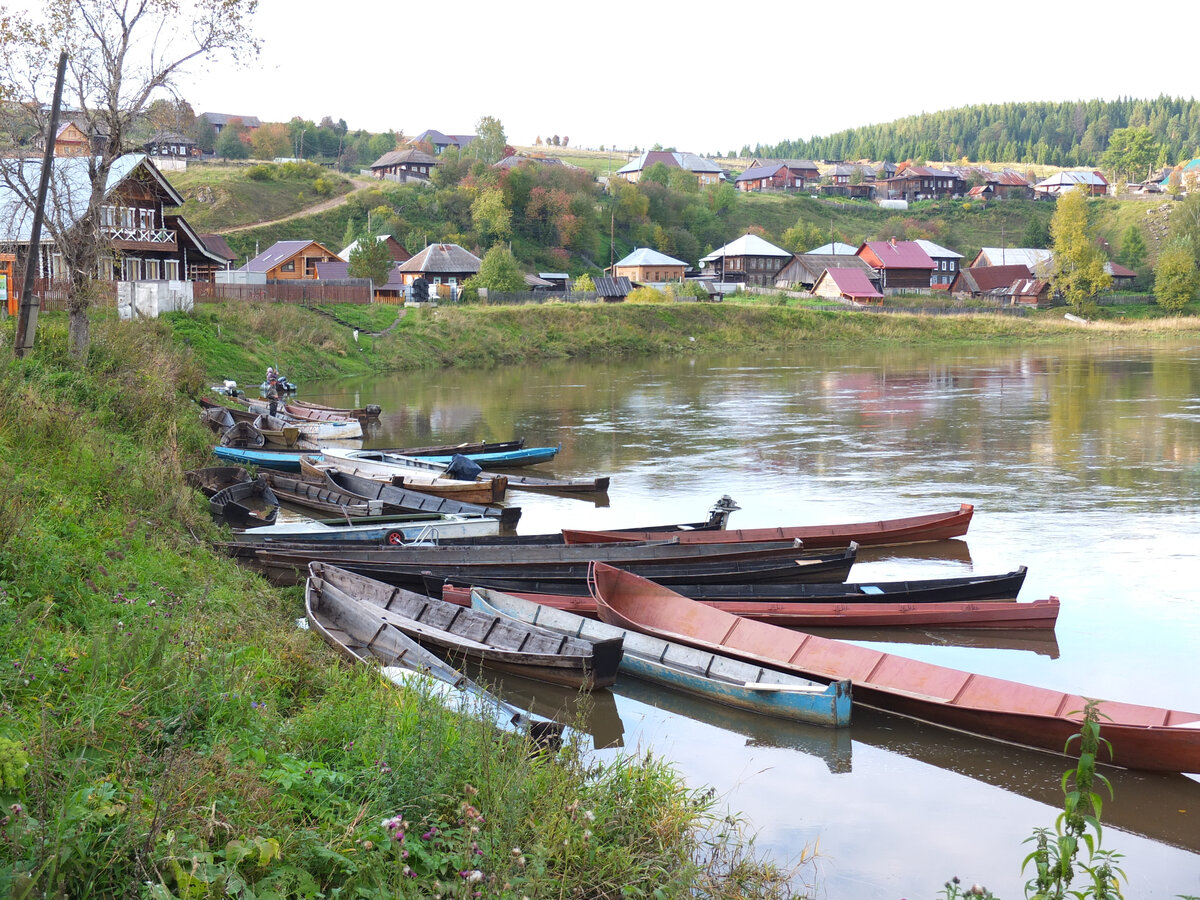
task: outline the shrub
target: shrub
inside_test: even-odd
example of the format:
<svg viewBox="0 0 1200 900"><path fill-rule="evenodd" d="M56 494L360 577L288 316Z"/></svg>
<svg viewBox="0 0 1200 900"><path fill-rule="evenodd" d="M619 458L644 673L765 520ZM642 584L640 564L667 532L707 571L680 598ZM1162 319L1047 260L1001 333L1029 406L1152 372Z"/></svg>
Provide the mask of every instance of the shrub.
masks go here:
<svg viewBox="0 0 1200 900"><path fill-rule="evenodd" d="M668 302L668 297L664 292L652 287L639 287L632 290L626 298L626 302L633 303L659 303Z"/></svg>
<svg viewBox="0 0 1200 900"><path fill-rule="evenodd" d="M277 167L272 164L257 164L249 167L246 171L246 177L252 180L262 182L271 181L275 179Z"/></svg>

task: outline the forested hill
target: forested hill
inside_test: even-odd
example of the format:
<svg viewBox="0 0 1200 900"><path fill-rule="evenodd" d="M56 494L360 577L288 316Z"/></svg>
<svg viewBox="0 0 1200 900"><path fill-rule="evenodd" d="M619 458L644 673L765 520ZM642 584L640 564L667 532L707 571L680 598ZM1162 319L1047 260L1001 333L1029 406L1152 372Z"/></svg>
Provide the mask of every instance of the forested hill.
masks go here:
<svg viewBox="0 0 1200 900"><path fill-rule="evenodd" d="M774 146L759 146L753 155L773 158L862 159L899 161L910 159L1020 162L1064 166L1098 166L1114 131L1124 128L1147 128L1160 148L1158 166L1174 165L1200 155L1200 103L1193 99L1185 100L1161 96L1154 100L1124 99L1114 101L1026 102L973 106L913 116L884 124L865 126L810 140L784 141Z"/></svg>

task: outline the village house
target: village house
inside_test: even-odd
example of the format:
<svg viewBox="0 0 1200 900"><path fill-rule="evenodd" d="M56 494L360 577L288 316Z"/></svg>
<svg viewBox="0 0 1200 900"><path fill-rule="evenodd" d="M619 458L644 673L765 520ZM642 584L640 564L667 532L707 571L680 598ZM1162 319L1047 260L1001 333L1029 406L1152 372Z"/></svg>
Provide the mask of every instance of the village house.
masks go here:
<svg viewBox="0 0 1200 900"><path fill-rule="evenodd" d="M837 299L859 303L882 302L884 296L860 269L853 269L832 267L826 269L818 278L811 291L814 296Z"/></svg>
<svg viewBox="0 0 1200 900"><path fill-rule="evenodd" d="M315 240L291 240L277 242L242 266L239 271L264 274L268 281L303 280L312 280L317 278L316 264L337 260L339 256Z"/></svg>
<svg viewBox="0 0 1200 900"><path fill-rule="evenodd" d="M626 277L636 284L682 281L688 264L649 248L638 248L605 270L614 277Z"/></svg>
<svg viewBox="0 0 1200 900"><path fill-rule="evenodd" d="M1060 195L1081 186L1092 196L1102 196L1108 193L1109 187L1108 181L1097 171L1064 171L1051 176L1038 183L1033 187L1038 198L1055 198Z"/></svg>
<svg viewBox="0 0 1200 900"><path fill-rule="evenodd" d="M957 172L916 165L900 165L894 176L886 180L886 198L891 199L902 199L910 202L928 199L943 199L961 196L967 192L967 182Z"/></svg>
<svg viewBox="0 0 1200 900"><path fill-rule="evenodd" d="M869 265L880 272L882 292L886 294L910 291L929 291L936 264L916 241L869 241L862 244L856 253Z"/></svg>
<svg viewBox="0 0 1200 900"><path fill-rule="evenodd" d="M754 158L750 163L747 170L751 168L760 168L781 165L786 168L790 176L792 188L801 189L815 185L820 181L821 175L818 165L811 160Z"/></svg>
<svg viewBox="0 0 1200 900"><path fill-rule="evenodd" d="M376 302L401 302L405 299L406 293L402 275L398 265L391 268L388 280L385 284L377 286L372 283L371 290L372 299ZM353 279L349 273L349 263L339 259L316 263L316 279L319 281L350 284L359 284L368 279Z"/></svg>
<svg viewBox="0 0 1200 900"><path fill-rule="evenodd" d="M1033 248L1006 248L984 247L977 254L971 262L969 268L977 268L988 266L1025 265L1032 275L1049 275L1049 267L1052 263L1052 253L1049 249Z"/></svg>
<svg viewBox="0 0 1200 900"><path fill-rule="evenodd" d="M961 269L950 285L949 290L952 295L963 298L979 298L987 296L999 296L1009 288L1015 280L1030 277L1032 273L1028 266L1021 264L986 266Z"/></svg>
<svg viewBox="0 0 1200 900"><path fill-rule="evenodd" d="M200 155L200 151L195 141L176 132L166 131L160 131L153 134L146 142L143 147L149 155L157 157L187 158Z"/></svg>
<svg viewBox="0 0 1200 900"><path fill-rule="evenodd" d="M802 255L831 255L854 256L857 252L857 246L847 244L843 242L833 241L807 251Z"/></svg>
<svg viewBox="0 0 1200 900"><path fill-rule="evenodd" d="M477 135L469 134L449 135L433 129L428 129L406 142L411 145L425 144L432 147L434 155L440 155L446 150L450 148L465 150L471 143L477 139Z"/></svg>
<svg viewBox="0 0 1200 900"><path fill-rule="evenodd" d="M204 112L200 117L206 120L218 137L225 127L235 120L239 121L244 128L251 130L261 127L261 120L255 116L247 116L208 112Z"/></svg>
<svg viewBox="0 0 1200 900"><path fill-rule="evenodd" d="M212 233L204 233L199 235L201 242L214 260L203 260L187 267L189 280L213 282L217 271L227 270L231 269L238 256L232 249L223 235ZM224 262L215 262L219 260Z"/></svg>
<svg viewBox="0 0 1200 900"><path fill-rule="evenodd" d="M397 263L403 263L412 257L406 249L392 234L384 234L376 237L376 241L383 241L387 247L390 258ZM349 262L351 253L356 249L361 241L355 240L345 247L338 255L344 261Z"/></svg>
<svg viewBox="0 0 1200 900"><path fill-rule="evenodd" d="M198 233L181 217L165 210L183 205L184 200L145 154L125 154L114 161L108 177L98 223L108 247L96 273L101 280L184 280L228 265L228 260L210 251ZM46 213L66 229L85 215L90 195L89 157L64 156L52 160L50 208ZM30 249L33 215L30 206L12 189L0 182L0 251L16 255L20 272ZM49 231L43 227L38 252L37 278L63 280L68 277L62 257L56 252ZM36 187L42 164L40 158L0 160L15 176Z"/></svg>
<svg viewBox="0 0 1200 900"><path fill-rule="evenodd" d="M674 168L684 169L696 176L698 182L701 186L715 185L725 178L724 170L711 161L695 154L670 151L647 151L618 170L615 174L624 178L631 183L637 183L648 169L660 162L669 169Z"/></svg>
<svg viewBox="0 0 1200 900"><path fill-rule="evenodd" d="M1137 277L1137 273L1113 261L1107 261L1104 266L1104 270L1112 279L1112 284L1113 288L1128 289L1132 287Z"/></svg>
<svg viewBox="0 0 1200 900"><path fill-rule="evenodd" d="M410 285L418 278L423 278L430 284L429 295L455 299L464 282L480 271L481 259L457 244L438 243L429 245L399 266L404 285Z"/></svg>
<svg viewBox="0 0 1200 900"><path fill-rule="evenodd" d="M807 160L753 160L751 166L735 179L735 184L741 191L767 191L771 190L790 191L803 190L819 184L820 173L816 164Z"/></svg>
<svg viewBox="0 0 1200 900"><path fill-rule="evenodd" d="M560 158L535 156L531 157L517 154L506 156L493 164L493 168L502 169L510 169L525 165L547 166L571 169L577 169L580 167L569 164Z"/></svg>
<svg viewBox="0 0 1200 900"><path fill-rule="evenodd" d="M935 290L947 290L960 270L963 255L924 239L917 239L913 243L917 244L930 258L935 263L935 268L931 276L930 287Z"/></svg>
<svg viewBox="0 0 1200 900"><path fill-rule="evenodd" d="M593 281L598 298L606 302L623 302L633 288L629 279L625 277L599 276L594 276Z"/></svg>
<svg viewBox="0 0 1200 900"><path fill-rule="evenodd" d="M795 255L776 275L775 286L784 289L804 288L811 291L822 274L829 268L836 268L844 270L858 270L878 290L879 275L864 260L853 253L855 248L849 248L849 253L825 254L809 253Z"/></svg>
<svg viewBox="0 0 1200 900"><path fill-rule="evenodd" d="M967 184L973 184L966 193L969 198L985 200L1000 199L1032 199L1034 195L1033 189L1028 180L1017 172L1008 168L995 172L983 167L954 167Z"/></svg>
<svg viewBox="0 0 1200 900"><path fill-rule="evenodd" d="M773 286L780 270L793 258L793 254L770 243L757 235L747 234L701 258L702 274L714 277L723 282L737 282L757 286Z"/></svg>
<svg viewBox="0 0 1200 900"><path fill-rule="evenodd" d="M433 170L440 163L436 158L416 148L394 150L384 154L370 166L370 172L374 177L387 180L400 181L414 180L428 182Z"/></svg>
<svg viewBox="0 0 1200 900"><path fill-rule="evenodd" d="M1052 302L1051 286L1049 281L1032 277L1016 279L1009 288L1009 295L1013 305L1033 306L1039 308L1045 308L1050 306Z"/></svg>

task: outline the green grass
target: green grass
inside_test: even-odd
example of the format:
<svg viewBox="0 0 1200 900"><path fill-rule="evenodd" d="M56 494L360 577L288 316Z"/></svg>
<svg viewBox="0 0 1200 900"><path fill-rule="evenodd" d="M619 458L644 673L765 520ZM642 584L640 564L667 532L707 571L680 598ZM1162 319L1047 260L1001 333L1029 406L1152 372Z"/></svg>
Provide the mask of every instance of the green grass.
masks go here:
<svg viewBox="0 0 1200 900"><path fill-rule="evenodd" d="M203 232L243 226L288 216L336 195L347 193L353 187L349 180L331 171L321 170L332 189L326 193L319 192L313 178L297 175L266 181L255 181L246 177L247 164L191 164L185 171L170 174L171 184L186 198L181 213L194 227Z"/></svg>

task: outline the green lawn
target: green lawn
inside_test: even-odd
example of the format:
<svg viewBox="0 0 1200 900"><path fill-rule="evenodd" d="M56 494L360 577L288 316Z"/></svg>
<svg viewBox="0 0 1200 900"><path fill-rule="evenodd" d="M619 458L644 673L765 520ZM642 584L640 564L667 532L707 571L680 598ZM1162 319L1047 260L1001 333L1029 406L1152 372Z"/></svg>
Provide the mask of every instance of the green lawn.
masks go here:
<svg viewBox="0 0 1200 900"><path fill-rule="evenodd" d="M271 180L257 181L247 177L248 165L231 163L190 164L186 171L169 173L169 181L186 199L181 211L190 224L202 232L214 231L282 218L333 197L349 192L353 186L349 180L332 171L322 170L320 178L315 179L304 175L283 176L279 167L272 167L280 174Z"/></svg>

